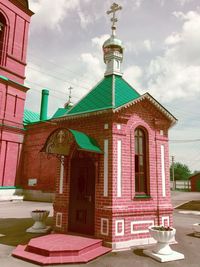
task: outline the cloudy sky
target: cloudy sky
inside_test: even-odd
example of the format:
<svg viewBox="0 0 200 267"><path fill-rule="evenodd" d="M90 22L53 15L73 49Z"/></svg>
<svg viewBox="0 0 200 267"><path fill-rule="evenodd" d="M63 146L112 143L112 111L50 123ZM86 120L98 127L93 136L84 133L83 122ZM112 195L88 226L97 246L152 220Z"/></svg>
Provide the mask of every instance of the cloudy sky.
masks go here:
<svg viewBox="0 0 200 267"><path fill-rule="evenodd" d="M174 155L176 161L188 164L191 170L200 170L200 51L199 47L200 41L200 0L118 0L117 3L123 5L123 10L118 14L117 35L123 41L125 48L123 67L124 77L139 93L149 92L178 119L178 124L170 130L170 156ZM68 98L68 87L73 86L73 102L75 103L91 89L97 82L103 78L105 67L103 61L102 44L110 36L110 18L105 14L114 1L110 0L58 0L54 1L44 0L29 0L31 10L36 13L32 18L31 23L28 56L28 64L26 72L26 83L31 89L28 94L26 108L39 112L41 88L46 88L50 89L49 110L49 115L53 114L58 107L62 107Z"/></svg>

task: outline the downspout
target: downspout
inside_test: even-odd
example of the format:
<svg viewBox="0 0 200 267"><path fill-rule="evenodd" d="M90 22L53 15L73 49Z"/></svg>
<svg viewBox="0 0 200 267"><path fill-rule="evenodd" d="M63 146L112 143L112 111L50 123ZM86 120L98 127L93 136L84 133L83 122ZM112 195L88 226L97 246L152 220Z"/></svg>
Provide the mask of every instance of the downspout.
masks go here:
<svg viewBox="0 0 200 267"><path fill-rule="evenodd" d="M45 89L43 89L42 92L41 104L40 113L40 120L43 121L47 120L48 106L48 102L49 90Z"/></svg>

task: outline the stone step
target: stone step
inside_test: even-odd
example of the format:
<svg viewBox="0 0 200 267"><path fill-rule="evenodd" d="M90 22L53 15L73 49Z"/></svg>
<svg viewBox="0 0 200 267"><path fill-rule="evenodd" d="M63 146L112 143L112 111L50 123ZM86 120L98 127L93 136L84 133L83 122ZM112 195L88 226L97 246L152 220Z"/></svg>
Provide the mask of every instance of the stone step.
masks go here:
<svg viewBox="0 0 200 267"><path fill-rule="evenodd" d="M25 250L28 252L37 254L39 255L48 256L50 257L62 255L63 256L75 256L87 253L88 252L101 246L102 245L102 241L97 241L97 242L91 245L89 245L81 249L70 248L60 247L59 249L55 247L51 249L44 249L35 245L33 246L29 244L27 245Z"/></svg>
<svg viewBox="0 0 200 267"><path fill-rule="evenodd" d="M102 241L98 239L94 239L76 236L57 234L51 234L46 236L35 238L30 241L28 245L20 245L13 251L12 255L21 259L29 261L35 263L45 265L53 264L74 263L85 263L111 251L111 249L106 247L102 247Z"/></svg>

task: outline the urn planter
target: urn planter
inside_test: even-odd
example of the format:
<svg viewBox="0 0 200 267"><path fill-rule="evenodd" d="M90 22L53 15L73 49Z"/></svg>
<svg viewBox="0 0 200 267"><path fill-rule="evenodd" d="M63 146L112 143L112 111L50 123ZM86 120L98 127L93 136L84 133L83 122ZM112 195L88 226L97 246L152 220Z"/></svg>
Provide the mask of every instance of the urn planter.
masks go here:
<svg viewBox="0 0 200 267"><path fill-rule="evenodd" d="M46 233L50 231L51 229L51 227L50 226L46 226L46 220L49 214L49 211L47 210L34 210L32 211L31 212L31 216L34 221L34 222L33 226L27 229L26 232L33 233Z"/></svg>
<svg viewBox="0 0 200 267"><path fill-rule="evenodd" d="M193 223L194 236L199 237L200 237L200 223L195 223L194 225Z"/></svg>
<svg viewBox="0 0 200 267"><path fill-rule="evenodd" d="M176 230L175 228L159 226L152 226L154 227L149 227L149 231L151 236L158 242L153 250L153 252L154 252L158 254L165 255L169 255L173 253L173 251L170 247L169 243L173 240L174 236L175 236Z"/></svg>
<svg viewBox="0 0 200 267"><path fill-rule="evenodd" d="M184 259L184 255L171 249L170 244L171 241L174 240L176 229L172 227L156 226L152 226L148 227L150 235L157 241L157 244L151 249L142 251L145 252L143 253L161 262L164 262L177 260Z"/></svg>

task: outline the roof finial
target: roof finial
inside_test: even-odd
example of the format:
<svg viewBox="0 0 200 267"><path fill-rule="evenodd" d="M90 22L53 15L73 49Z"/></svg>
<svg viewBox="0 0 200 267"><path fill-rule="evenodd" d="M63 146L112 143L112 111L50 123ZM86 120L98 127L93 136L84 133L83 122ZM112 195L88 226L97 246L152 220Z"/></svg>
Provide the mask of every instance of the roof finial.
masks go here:
<svg viewBox="0 0 200 267"><path fill-rule="evenodd" d="M69 92L69 103L71 103L72 93L73 86L72 88L71 86L68 88Z"/></svg>
<svg viewBox="0 0 200 267"><path fill-rule="evenodd" d="M118 20L116 17L116 12L122 9L122 6L117 5L119 4L113 3L111 6L109 11L107 11L107 13L108 15L112 13L113 13L113 17L111 19L112 25L111 30L112 28L112 35L115 36L116 27L116 23Z"/></svg>
<svg viewBox="0 0 200 267"><path fill-rule="evenodd" d="M68 100L65 104L64 106L65 108L73 106L73 103L71 101L72 95L72 91L73 87L70 86L68 89L69 91L69 95Z"/></svg>

